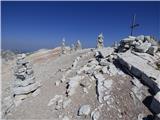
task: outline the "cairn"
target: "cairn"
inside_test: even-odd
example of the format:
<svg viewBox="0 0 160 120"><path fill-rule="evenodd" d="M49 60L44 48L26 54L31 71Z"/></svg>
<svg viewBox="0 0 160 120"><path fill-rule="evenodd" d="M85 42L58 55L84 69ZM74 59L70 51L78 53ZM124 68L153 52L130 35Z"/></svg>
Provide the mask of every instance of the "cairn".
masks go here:
<svg viewBox="0 0 160 120"><path fill-rule="evenodd" d="M80 40L78 40L75 47L76 52L77 50L81 50L82 48Z"/></svg>
<svg viewBox="0 0 160 120"><path fill-rule="evenodd" d="M37 91L40 86L40 83L35 81L34 73L32 69L31 64L25 60L26 55L24 54L19 54L17 57L16 66L14 72L15 77L16 79L14 80L13 87L13 95L15 99L16 103L17 101L19 102L24 99L29 95L31 94L29 93L35 93L33 92Z"/></svg>
<svg viewBox="0 0 160 120"><path fill-rule="evenodd" d="M71 44L71 50L70 48L71 52L75 51L75 45L73 44Z"/></svg>
<svg viewBox="0 0 160 120"><path fill-rule="evenodd" d="M103 40L104 38L102 33L101 32L98 36L97 45L98 50L99 48L103 48L104 47Z"/></svg>
<svg viewBox="0 0 160 120"><path fill-rule="evenodd" d="M61 52L62 54L66 54L66 49L65 42L65 38L62 39Z"/></svg>

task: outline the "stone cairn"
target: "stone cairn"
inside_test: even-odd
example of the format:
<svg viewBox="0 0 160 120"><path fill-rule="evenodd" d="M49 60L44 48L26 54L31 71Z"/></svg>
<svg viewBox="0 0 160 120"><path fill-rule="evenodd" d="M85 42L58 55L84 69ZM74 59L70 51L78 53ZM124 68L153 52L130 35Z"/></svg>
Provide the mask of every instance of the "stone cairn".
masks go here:
<svg viewBox="0 0 160 120"><path fill-rule="evenodd" d="M71 52L73 52L75 51L75 45L73 44L71 44L71 50L70 48Z"/></svg>
<svg viewBox="0 0 160 120"><path fill-rule="evenodd" d="M76 52L77 50L81 50L82 48L80 40L78 40L75 47Z"/></svg>
<svg viewBox="0 0 160 120"><path fill-rule="evenodd" d="M98 36L97 45L98 50L99 48L103 48L104 47L103 40L104 38L102 33L101 32Z"/></svg>
<svg viewBox="0 0 160 120"><path fill-rule="evenodd" d="M62 39L61 52L62 54L66 54L66 49L65 42L65 38Z"/></svg>
<svg viewBox="0 0 160 120"><path fill-rule="evenodd" d="M15 79L13 83L13 95L15 99L16 103L17 101L19 102L24 99L29 95L30 95L31 92L34 97L35 92L40 89L37 89L40 87L40 83L35 81L34 73L32 69L31 64L25 60L26 55L24 54L19 54L17 57L16 66L14 71Z"/></svg>

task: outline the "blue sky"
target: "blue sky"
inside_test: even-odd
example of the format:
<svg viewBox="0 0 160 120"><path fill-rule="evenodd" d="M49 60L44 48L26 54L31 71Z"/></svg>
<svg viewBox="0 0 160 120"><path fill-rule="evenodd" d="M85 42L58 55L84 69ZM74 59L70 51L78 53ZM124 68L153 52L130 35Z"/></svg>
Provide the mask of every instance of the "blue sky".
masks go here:
<svg viewBox="0 0 160 120"><path fill-rule="evenodd" d="M83 1L79 2L58 2L54 1L46 2L35 2L31 1L29 2L19 1L17 2L2 2L1 7L2 16L1 20L2 34L2 49L7 49L23 51L32 51L37 50L43 48L53 48L60 45L63 37L65 37L67 46L73 44L79 39L84 47L95 47L96 43L97 35L102 31L104 35L104 45L108 46L112 45L114 41L117 41L129 35L130 31L131 20L134 13L136 13L136 22L141 25L134 31L134 35L138 35L142 34L147 35L153 35L160 39L160 2L130 2L132 1L124 2L110 2L104 1L98 2L94 1L90 2Z"/></svg>

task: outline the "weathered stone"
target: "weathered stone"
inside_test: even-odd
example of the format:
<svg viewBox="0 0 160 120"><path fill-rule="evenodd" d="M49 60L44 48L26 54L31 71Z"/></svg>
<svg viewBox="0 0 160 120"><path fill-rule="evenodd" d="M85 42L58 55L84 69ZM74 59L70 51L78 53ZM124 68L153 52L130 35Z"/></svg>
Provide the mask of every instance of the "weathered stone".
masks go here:
<svg viewBox="0 0 160 120"><path fill-rule="evenodd" d="M99 63L101 66L108 66L110 63L105 59L101 59Z"/></svg>
<svg viewBox="0 0 160 120"><path fill-rule="evenodd" d="M148 51L147 50L151 47L151 43L145 42L139 46L137 46L135 47L135 51L144 53Z"/></svg>
<svg viewBox="0 0 160 120"><path fill-rule="evenodd" d="M112 85L112 80L106 80L103 82L103 86L108 89L110 89Z"/></svg>
<svg viewBox="0 0 160 120"><path fill-rule="evenodd" d="M90 111L90 106L88 105L84 105L80 107L78 113L79 117L80 116L86 115L85 116L89 115Z"/></svg>
<svg viewBox="0 0 160 120"><path fill-rule="evenodd" d="M15 80L14 83L14 87L24 87L29 85L35 83L35 77L33 77L23 80Z"/></svg>
<svg viewBox="0 0 160 120"><path fill-rule="evenodd" d="M151 103L150 107L153 112L157 114L160 113L160 92L158 92L154 97Z"/></svg>
<svg viewBox="0 0 160 120"><path fill-rule="evenodd" d="M85 77L83 76L76 76L71 78L70 77L70 81L68 83L67 95L70 96L74 94L77 87L78 87L80 80L81 80Z"/></svg>
<svg viewBox="0 0 160 120"><path fill-rule="evenodd" d="M148 54L153 55L155 54L158 49L158 47L156 46L151 46L147 51Z"/></svg>
<svg viewBox="0 0 160 120"><path fill-rule="evenodd" d="M64 109L71 103L71 99L66 99L68 100L64 100L62 104L62 106Z"/></svg>
<svg viewBox="0 0 160 120"><path fill-rule="evenodd" d="M103 82L105 79L102 74L96 74L94 75L97 81L96 89L97 91L97 98L100 103L104 102L103 101L104 91L106 90L104 86L103 87Z"/></svg>
<svg viewBox="0 0 160 120"><path fill-rule="evenodd" d="M98 111L93 111L91 114L91 116L92 120L98 120L100 116L100 112Z"/></svg>
<svg viewBox="0 0 160 120"><path fill-rule="evenodd" d="M114 48L110 47L105 48L96 50L100 52L98 53L97 51L97 56L102 57L104 58L109 56L110 55L114 53Z"/></svg>
<svg viewBox="0 0 160 120"><path fill-rule="evenodd" d="M31 92L35 90L39 87L40 87L40 83L37 82L28 86L22 87L17 87L13 89L13 91L15 95L22 94L26 94Z"/></svg>

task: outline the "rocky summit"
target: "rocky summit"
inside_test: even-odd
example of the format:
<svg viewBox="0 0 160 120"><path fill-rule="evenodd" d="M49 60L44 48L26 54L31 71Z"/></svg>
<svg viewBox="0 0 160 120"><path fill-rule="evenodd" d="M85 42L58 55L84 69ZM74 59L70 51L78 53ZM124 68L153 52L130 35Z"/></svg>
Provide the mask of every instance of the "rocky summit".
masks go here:
<svg viewBox="0 0 160 120"><path fill-rule="evenodd" d="M71 47L65 46L65 39L62 40L62 46L54 49L46 50L46 49L38 51L28 55L22 54L17 55L16 59L6 61L10 64L2 64L2 103L3 119L36 119L79 120L160 120L160 44L151 36L146 36L142 35L138 36L129 36L123 39L113 47L104 47L102 32L98 37L97 44L97 48L82 49L83 42L82 44L78 39L77 45Z"/></svg>

